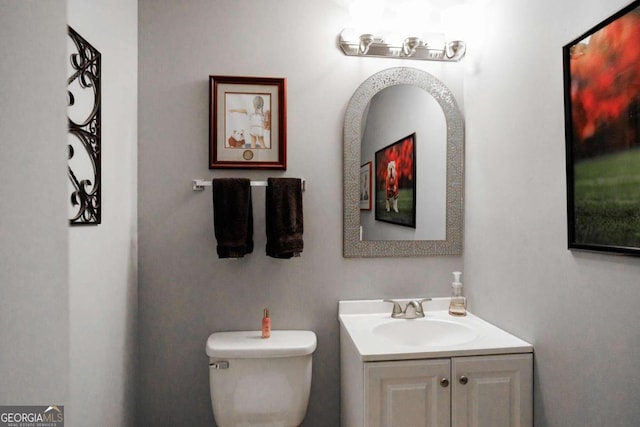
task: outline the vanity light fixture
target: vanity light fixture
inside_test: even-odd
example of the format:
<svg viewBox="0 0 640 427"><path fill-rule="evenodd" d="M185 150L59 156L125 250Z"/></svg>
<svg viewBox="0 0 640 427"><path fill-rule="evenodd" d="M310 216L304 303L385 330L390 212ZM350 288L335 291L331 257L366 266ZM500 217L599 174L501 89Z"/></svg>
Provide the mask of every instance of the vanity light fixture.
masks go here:
<svg viewBox="0 0 640 427"><path fill-rule="evenodd" d="M405 56L409 57L414 55L416 51L416 47L417 48L422 45L422 40L418 37L408 37L404 39L403 44L403 48L402 50Z"/></svg>
<svg viewBox="0 0 640 427"><path fill-rule="evenodd" d="M450 59L457 58L461 58L464 54L466 50L466 44L462 41L457 40L453 41L445 42L445 53L446 57Z"/></svg>
<svg viewBox="0 0 640 427"><path fill-rule="evenodd" d="M410 36L401 41L394 41L383 36L366 33L358 34L352 29L344 29L339 36L339 44L345 55L351 56L376 57L385 57L389 58L457 62L466 54L466 43L461 40L443 41L444 36L440 34L433 35L433 37L424 37Z"/></svg>
<svg viewBox="0 0 640 427"><path fill-rule="evenodd" d="M361 34L359 40L360 38L359 50L358 52L362 55L366 55L368 52L370 47L375 40L375 38L373 34Z"/></svg>

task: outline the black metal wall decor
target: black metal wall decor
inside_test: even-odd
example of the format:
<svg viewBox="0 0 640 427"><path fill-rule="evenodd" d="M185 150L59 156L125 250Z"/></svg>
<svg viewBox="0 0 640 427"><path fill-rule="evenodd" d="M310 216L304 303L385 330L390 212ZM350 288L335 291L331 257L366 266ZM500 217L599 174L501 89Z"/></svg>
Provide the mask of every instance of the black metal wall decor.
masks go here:
<svg viewBox="0 0 640 427"><path fill-rule="evenodd" d="M69 58L67 86L69 131L68 142L68 168L70 199L70 225L100 224L101 220L101 53L69 26L68 29L69 41Z"/></svg>

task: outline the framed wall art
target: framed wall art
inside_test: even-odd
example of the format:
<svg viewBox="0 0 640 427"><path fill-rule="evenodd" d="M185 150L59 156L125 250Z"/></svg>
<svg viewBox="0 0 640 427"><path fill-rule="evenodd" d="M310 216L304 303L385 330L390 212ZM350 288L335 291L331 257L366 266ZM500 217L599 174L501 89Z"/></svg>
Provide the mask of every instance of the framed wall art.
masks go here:
<svg viewBox="0 0 640 427"><path fill-rule="evenodd" d="M375 220L415 228L416 224L416 134L413 133L375 152L375 193L376 197L375 204Z"/></svg>
<svg viewBox="0 0 640 427"><path fill-rule="evenodd" d="M370 211L372 208L372 162L368 162L361 166L360 173L360 210L366 210Z"/></svg>
<svg viewBox="0 0 640 427"><path fill-rule="evenodd" d="M286 82L285 78L216 76L210 76L210 123L209 168L279 169L286 170Z"/></svg>
<svg viewBox="0 0 640 427"><path fill-rule="evenodd" d="M640 1L635 1L563 47L567 180L568 248L636 255L640 255L640 42Z"/></svg>

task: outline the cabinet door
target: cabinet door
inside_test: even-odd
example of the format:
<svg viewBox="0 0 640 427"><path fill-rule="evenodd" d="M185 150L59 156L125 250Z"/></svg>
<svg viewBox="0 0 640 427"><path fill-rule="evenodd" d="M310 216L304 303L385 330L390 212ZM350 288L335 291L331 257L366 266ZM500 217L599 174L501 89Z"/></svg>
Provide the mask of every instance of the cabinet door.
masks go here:
<svg viewBox="0 0 640 427"><path fill-rule="evenodd" d="M450 427L450 374L451 364L450 359L436 359L432 360L383 362L371 362L365 364L365 427Z"/></svg>
<svg viewBox="0 0 640 427"><path fill-rule="evenodd" d="M532 354L522 354L520 355L510 355L452 358L452 427L532 427Z"/></svg>

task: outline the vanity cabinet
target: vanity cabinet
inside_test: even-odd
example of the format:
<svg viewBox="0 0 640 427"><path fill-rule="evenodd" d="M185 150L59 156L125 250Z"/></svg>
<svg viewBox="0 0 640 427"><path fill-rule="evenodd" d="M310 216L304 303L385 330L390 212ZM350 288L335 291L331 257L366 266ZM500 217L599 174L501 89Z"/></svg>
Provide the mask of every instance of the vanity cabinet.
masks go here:
<svg viewBox="0 0 640 427"><path fill-rule="evenodd" d="M435 298L425 304L425 317L413 319L395 319L391 316L392 304L381 300L343 301L339 302L341 382L341 427L533 427L533 346L522 340L468 312L466 317L454 318L448 314L449 298Z"/></svg>
<svg viewBox="0 0 640 427"><path fill-rule="evenodd" d="M450 426L450 409L451 399L449 383L451 364L450 358L430 360L379 362L372 362L364 363L364 399L366 408L364 426L379 426L446 427Z"/></svg>
<svg viewBox="0 0 640 427"><path fill-rule="evenodd" d="M528 427L532 426L532 354L518 354L458 357L434 359L369 362L361 362L362 379L360 393L357 386L351 388L351 396L343 396L343 404L353 403L352 407L343 408L342 427ZM360 383L357 378L351 377L352 385Z"/></svg>
<svg viewBox="0 0 640 427"><path fill-rule="evenodd" d="M464 427L468 426L487 427L525 427L533 425L533 383L532 372L533 368L532 353L527 354L485 356L469 357L458 357L452 358L451 393L452 393L451 410L452 427Z"/></svg>

